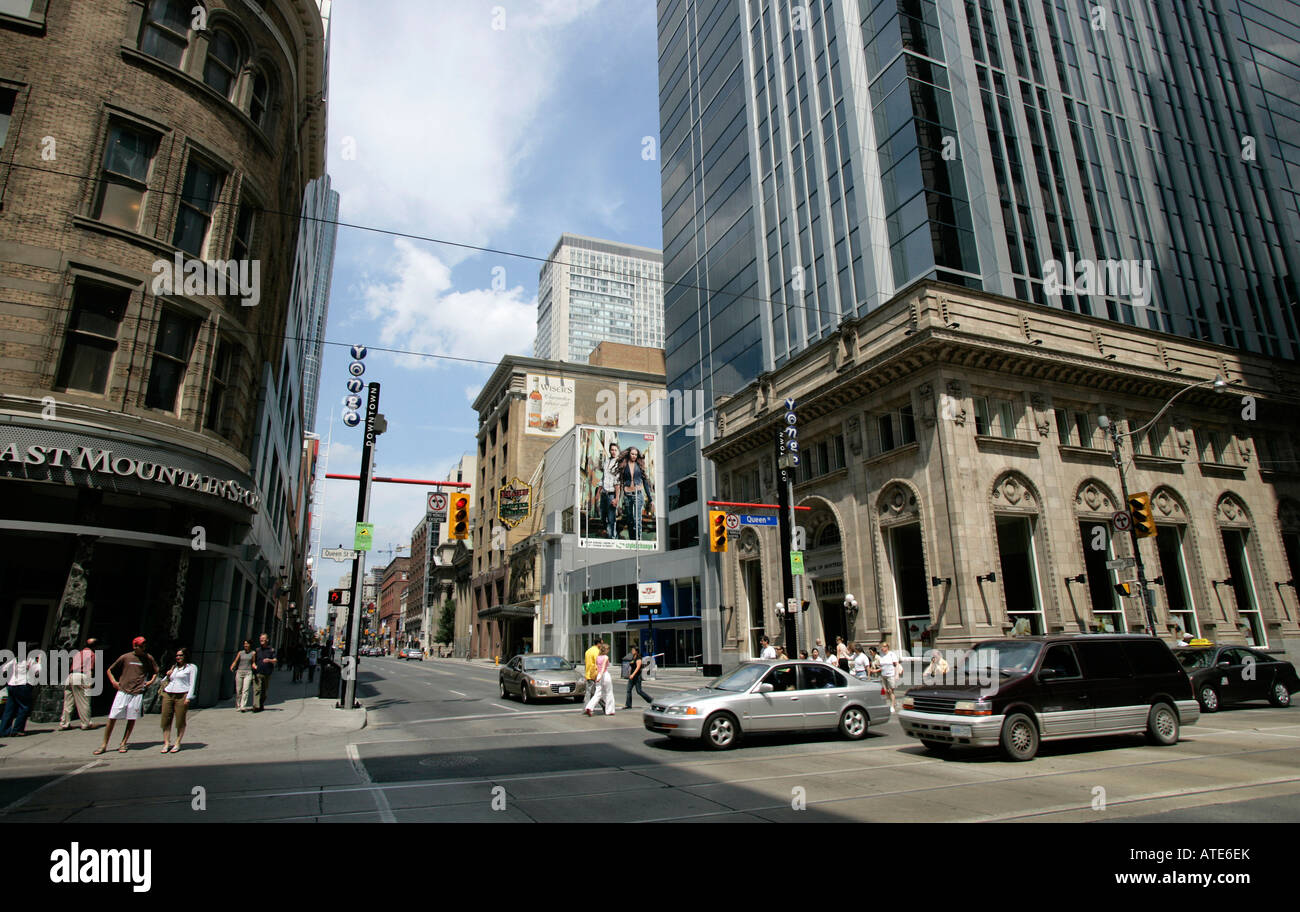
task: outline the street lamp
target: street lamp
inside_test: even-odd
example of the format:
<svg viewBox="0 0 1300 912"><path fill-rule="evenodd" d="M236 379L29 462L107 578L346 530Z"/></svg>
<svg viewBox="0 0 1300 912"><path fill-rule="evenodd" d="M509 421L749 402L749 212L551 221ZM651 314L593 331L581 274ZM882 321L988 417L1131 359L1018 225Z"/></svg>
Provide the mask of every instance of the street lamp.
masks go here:
<svg viewBox="0 0 1300 912"><path fill-rule="evenodd" d="M1129 498L1120 441L1122 437L1134 437L1143 433L1157 422L1180 396L1193 389L1211 386L1218 392L1223 392L1228 386L1227 380L1216 374L1212 379L1200 381L1189 385L1175 393L1156 414L1153 418L1140 428L1120 434L1116 425L1105 414L1099 415L1098 424L1104 431L1109 433L1113 447L1113 459L1120 475L1121 491L1124 509L1128 510ZM1139 545L1138 531L1135 522L1130 521L1129 527L1140 592L1144 607L1148 634L1156 637L1153 595L1148 588L1144 565Z"/></svg>

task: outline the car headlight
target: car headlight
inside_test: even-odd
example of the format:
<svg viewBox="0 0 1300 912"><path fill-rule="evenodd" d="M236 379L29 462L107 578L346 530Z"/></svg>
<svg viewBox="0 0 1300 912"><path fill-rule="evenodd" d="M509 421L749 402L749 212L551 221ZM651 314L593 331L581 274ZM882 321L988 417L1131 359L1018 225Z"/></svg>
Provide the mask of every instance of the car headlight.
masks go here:
<svg viewBox="0 0 1300 912"><path fill-rule="evenodd" d="M902 706L903 709L908 710L913 709L914 705L914 699L910 696L908 696L903 699Z"/></svg>
<svg viewBox="0 0 1300 912"><path fill-rule="evenodd" d="M531 683L535 686L549 686L549 682L545 680L535 678L531 679Z"/></svg>
<svg viewBox="0 0 1300 912"><path fill-rule="evenodd" d="M679 714L696 715L699 713L699 709L694 706L670 706L666 708L666 713L671 714Z"/></svg>
<svg viewBox="0 0 1300 912"><path fill-rule="evenodd" d="M992 711L991 704L987 701L982 699L975 701L958 701L955 706L954 712L956 715L977 716L988 716L992 715Z"/></svg>

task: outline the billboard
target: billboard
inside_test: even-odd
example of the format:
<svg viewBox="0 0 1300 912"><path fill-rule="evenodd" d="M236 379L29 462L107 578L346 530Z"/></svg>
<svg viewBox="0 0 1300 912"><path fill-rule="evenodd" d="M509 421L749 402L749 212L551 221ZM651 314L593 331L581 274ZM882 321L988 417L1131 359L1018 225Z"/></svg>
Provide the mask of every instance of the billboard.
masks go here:
<svg viewBox="0 0 1300 912"><path fill-rule="evenodd" d="M659 491L661 487L659 456L659 435L638 430L578 426L577 431L577 491L580 547L631 550L658 550Z"/></svg>
<svg viewBox="0 0 1300 912"><path fill-rule="evenodd" d="M576 386L574 379L529 373L525 377L527 393L525 434L558 438L573 427Z"/></svg>

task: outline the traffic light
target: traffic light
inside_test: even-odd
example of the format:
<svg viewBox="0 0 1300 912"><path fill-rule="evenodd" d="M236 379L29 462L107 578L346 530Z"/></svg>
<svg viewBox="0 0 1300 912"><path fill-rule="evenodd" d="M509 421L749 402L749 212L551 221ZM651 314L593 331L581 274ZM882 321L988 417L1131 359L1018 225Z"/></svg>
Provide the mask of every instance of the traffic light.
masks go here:
<svg viewBox="0 0 1300 912"><path fill-rule="evenodd" d="M465 540L469 539L468 528L468 517L469 499L465 494L453 495L452 504L451 529L449 535L449 540Z"/></svg>
<svg viewBox="0 0 1300 912"><path fill-rule="evenodd" d="M1120 582L1114 584L1115 591L1122 597L1130 597L1135 594L1133 584L1129 582Z"/></svg>
<svg viewBox="0 0 1300 912"><path fill-rule="evenodd" d="M330 589L328 595L328 603L332 605L342 605L342 589Z"/></svg>
<svg viewBox="0 0 1300 912"><path fill-rule="evenodd" d="M1129 495L1128 505L1135 533L1138 538L1150 537L1156 535L1156 527L1149 493L1142 492Z"/></svg>
<svg viewBox="0 0 1300 912"><path fill-rule="evenodd" d="M726 521L726 512L714 510L709 512L710 551L716 553L725 553L728 549Z"/></svg>

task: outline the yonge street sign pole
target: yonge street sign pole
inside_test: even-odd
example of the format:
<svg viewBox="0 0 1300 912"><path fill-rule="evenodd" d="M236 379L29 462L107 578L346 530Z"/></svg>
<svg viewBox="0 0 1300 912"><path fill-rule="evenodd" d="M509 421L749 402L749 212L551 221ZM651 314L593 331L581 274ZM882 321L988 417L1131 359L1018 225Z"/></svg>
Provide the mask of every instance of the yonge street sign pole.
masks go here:
<svg viewBox="0 0 1300 912"><path fill-rule="evenodd" d="M357 664L356 656L358 649L362 607L360 585L364 572L366 551L358 549L353 565L351 589L351 607L347 637L344 645L343 668L339 708L355 708ZM368 505L370 496L373 452L377 434L376 426L381 385L377 382L372 382L368 384L368 396L366 406L364 438L361 461L356 519L357 524L368 522Z"/></svg>

